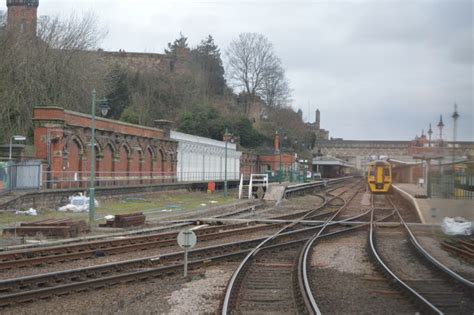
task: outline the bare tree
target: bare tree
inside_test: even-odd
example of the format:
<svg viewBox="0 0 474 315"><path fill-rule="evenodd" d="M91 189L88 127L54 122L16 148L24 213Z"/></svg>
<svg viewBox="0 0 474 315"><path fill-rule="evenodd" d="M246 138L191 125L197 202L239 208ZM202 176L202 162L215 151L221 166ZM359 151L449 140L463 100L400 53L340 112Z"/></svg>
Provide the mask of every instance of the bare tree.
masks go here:
<svg viewBox="0 0 474 315"><path fill-rule="evenodd" d="M232 42L226 52L227 60L227 75L230 83L236 88L243 90L253 100L258 96L265 102L267 106L283 106L287 104L291 96L291 91L288 80L285 77L285 73L280 60L276 55L273 49L273 45L265 36L255 33L241 33L238 38Z"/></svg>
<svg viewBox="0 0 474 315"><path fill-rule="evenodd" d="M38 25L38 37L46 43L48 44L49 48L67 50L87 50L96 49L99 43L107 36L107 30L99 25L97 16L92 12L88 12L81 16L79 16L73 13L67 18L62 18L58 16L41 16Z"/></svg>
<svg viewBox="0 0 474 315"><path fill-rule="evenodd" d="M267 106L274 107L280 107L288 105L291 99L291 91L289 83L285 75L284 69L281 66L279 60L278 63L272 68L267 69L263 79L261 91L260 90L259 95Z"/></svg>
<svg viewBox="0 0 474 315"><path fill-rule="evenodd" d="M236 87L243 89L246 93L252 97L256 97L263 87L264 76L268 73L269 69L275 68L278 63L278 59L273 50L273 46L269 40L263 35L255 33L241 33L236 40L232 41L226 52L228 65L227 74L230 82Z"/></svg>
<svg viewBox="0 0 474 315"><path fill-rule="evenodd" d="M108 89L109 84L106 79L107 70L100 61L98 54L82 50L95 48L104 33L98 26L97 21L91 14L83 17L64 20L57 18L41 18L38 27L38 37L34 38L27 34L6 30L0 32L0 135L5 139L10 135L16 132L25 134L31 131L33 106L53 104L77 111L88 112L90 107L90 93L93 88L97 89L98 93L104 95Z"/></svg>

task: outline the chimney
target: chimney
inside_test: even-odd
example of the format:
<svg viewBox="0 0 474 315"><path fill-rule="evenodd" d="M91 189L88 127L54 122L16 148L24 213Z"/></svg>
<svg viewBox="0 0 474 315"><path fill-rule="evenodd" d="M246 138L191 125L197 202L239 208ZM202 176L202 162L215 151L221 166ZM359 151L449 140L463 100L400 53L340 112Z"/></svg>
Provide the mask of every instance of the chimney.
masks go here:
<svg viewBox="0 0 474 315"><path fill-rule="evenodd" d="M274 148L275 154L279 154L280 152L280 134L279 136L278 131L276 131L274 137Z"/></svg>
<svg viewBox="0 0 474 315"><path fill-rule="evenodd" d="M318 131L320 128L320 112L318 108L316 111L316 118L315 122L316 128Z"/></svg>

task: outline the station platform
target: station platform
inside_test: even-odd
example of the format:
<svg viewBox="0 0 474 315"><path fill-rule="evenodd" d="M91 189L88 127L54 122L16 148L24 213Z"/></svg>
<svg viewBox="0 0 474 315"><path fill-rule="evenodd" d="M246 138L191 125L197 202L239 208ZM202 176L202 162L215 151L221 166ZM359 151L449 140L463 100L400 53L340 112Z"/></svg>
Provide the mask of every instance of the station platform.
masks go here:
<svg viewBox="0 0 474 315"><path fill-rule="evenodd" d="M408 195L416 205L417 210L419 213L422 223L433 224L441 224L443 219L446 217L461 217L469 221L474 221L474 200L441 199L435 198L416 198L416 196L421 196L426 195L426 190L418 185L412 184L400 184L392 185L404 194Z"/></svg>

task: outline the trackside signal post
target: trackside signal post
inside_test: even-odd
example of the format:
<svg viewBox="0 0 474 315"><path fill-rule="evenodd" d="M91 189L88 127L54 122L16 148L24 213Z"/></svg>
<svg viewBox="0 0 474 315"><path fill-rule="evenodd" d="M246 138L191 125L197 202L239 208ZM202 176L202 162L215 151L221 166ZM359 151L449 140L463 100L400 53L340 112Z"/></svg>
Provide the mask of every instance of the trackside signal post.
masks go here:
<svg viewBox="0 0 474 315"><path fill-rule="evenodd" d="M188 249L193 247L196 245L197 239L196 235L193 231L189 230L184 230L180 232L179 233L177 239L178 245L182 248L184 249L184 277L187 277L188 251Z"/></svg>

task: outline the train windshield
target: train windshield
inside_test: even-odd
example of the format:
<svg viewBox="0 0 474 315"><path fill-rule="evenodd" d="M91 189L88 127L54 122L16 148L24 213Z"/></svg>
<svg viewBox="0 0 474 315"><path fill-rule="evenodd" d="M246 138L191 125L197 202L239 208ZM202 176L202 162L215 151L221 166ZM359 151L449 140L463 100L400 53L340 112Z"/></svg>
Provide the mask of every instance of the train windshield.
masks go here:
<svg viewBox="0 0 474 315"><path fill-rule="evenodd" d="M375 176L375 169L373 167L369 167L369 176Z"/></svg>

